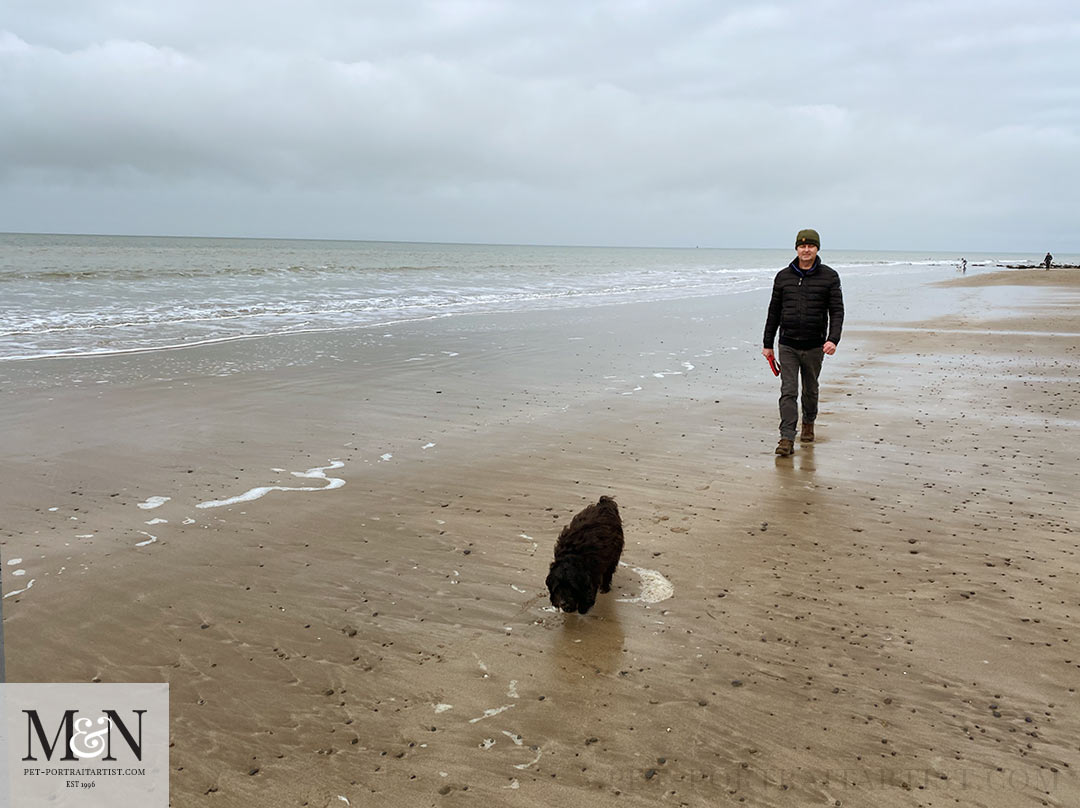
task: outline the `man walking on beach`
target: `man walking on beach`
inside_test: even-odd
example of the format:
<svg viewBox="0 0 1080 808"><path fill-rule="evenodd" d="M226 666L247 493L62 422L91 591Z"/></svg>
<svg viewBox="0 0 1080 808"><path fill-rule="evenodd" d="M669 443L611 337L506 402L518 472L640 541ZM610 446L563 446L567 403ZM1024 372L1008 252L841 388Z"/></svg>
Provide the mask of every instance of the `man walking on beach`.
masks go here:
<svg viewBox="0 0 1080 808"><path fill-rule="evenodd" d="M1052 255L1048 252L1044 258L1045 269L1048 270L1050 269L1052 261Z"/></svg>
<svg viewBox="0 0 1080 808"><path fill-rule="evenodd" d="M819 375L824 355L833 355L840 340L844 316L844 309L840 279L837 272L820 261L820 238L816 230L806 229L798 232L795 243L797 258L775 276L764 332L763 356L771 360L774 355L774 339L779 328L779 364L781 372L780 419L780 439L775 453L784 457L793 454L799 408L799 378L802 378L802 442L813 442L814 424L818 410Z"/></svg>

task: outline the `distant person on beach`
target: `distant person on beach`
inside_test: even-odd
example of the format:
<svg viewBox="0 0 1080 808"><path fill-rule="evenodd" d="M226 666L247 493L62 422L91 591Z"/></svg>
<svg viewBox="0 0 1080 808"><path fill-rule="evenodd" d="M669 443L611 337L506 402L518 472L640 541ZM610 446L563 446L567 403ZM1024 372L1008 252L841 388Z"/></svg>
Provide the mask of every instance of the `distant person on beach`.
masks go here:
<svg viewBox="0 0 1080 808"><path fill-rule="evenodd" d="M1053 258L1049 251L1044 258L1045 269L1048 270L1050 269Z"/></svg>
<svg viewBox="0 0 1080 808"><path fill-rule="evenodd" d="M966 274L966 270L967 264L966 258L962 258L961 261L961 266L960 266L962 274Z"/></svg>
<svg viewBox="0 0 1080 808"><path fill-rule="evenodd" d="M799 410L799 379L802 378L802 424L801 441L808 443L814 441L814 424L818 411L819 377L824 355L833 355L840 340L844 314L840 277L836 271L821 262L818 256L820 237L816 230L805 229L798 232L795 242L797 257L775 276L764 332L763 356L771 360L774 355L774 340L779 329L779 347L778 352L781 380L779 440L775 453L785 457L793 454Z"/></svg>

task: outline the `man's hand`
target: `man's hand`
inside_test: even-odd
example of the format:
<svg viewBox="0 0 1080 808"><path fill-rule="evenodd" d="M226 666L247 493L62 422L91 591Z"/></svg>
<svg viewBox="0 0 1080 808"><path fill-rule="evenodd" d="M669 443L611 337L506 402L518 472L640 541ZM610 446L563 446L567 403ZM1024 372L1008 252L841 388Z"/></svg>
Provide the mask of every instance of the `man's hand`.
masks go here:
<svg viewBox="0 0 1080 808"><path fill-rule="evenodd" d="M770 348L763 348L762 355L767 358L774 358L774 349ZM835 345L834 348L835 350Z"/></svg>
<svg viewBox="0 0 1080 808"><path fill-rule="evenodd" d="M830 341L824 342L823 350L826 355L833 355L836 351L836 344Z"/></svg>

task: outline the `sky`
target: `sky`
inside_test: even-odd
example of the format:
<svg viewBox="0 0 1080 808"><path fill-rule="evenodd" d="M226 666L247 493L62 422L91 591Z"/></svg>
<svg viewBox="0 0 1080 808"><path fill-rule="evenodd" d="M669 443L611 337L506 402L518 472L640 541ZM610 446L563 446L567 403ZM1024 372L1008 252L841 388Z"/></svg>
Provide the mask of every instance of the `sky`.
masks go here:
<svg viewBox="0 0 1080 808"><path fill-rule="evenodd" d="M0 231L650 246L786 247L800 228L815 227L828 248L1080 253L1080 4L1073 0L792 0L788 2L665 0L5 0L0 22Z"/></svg>

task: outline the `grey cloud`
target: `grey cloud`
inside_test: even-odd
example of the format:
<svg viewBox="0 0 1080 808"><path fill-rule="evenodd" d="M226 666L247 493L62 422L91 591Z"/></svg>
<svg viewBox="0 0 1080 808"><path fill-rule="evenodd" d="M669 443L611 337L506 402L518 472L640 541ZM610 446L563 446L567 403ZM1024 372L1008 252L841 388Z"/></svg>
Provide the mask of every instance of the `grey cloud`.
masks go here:
<svg viewBox="0 0 1080 808"><path fill-rule="evenodd" d="M196 2L187 4L15 3L0 36L0 151L0 229L66 230L98 220L123 233L125 216L147 232L193 232L214 208L217 233L367 237L417 238L642 243L768 243L779 216L830 221L857 246L895 247L889 232L922 233L927 245L986 244L1020 216L1031 221L1008 236L1036 243L1069 230L1070 191L1080 180L1079 15L1071 2L1004 3L714 2L421 2L272 4ZM334 211L337 204L367 211L363 233ZM92 201L96 193L115 207L106 217ZM169 210L156 224L145 208Z"/></svg>

